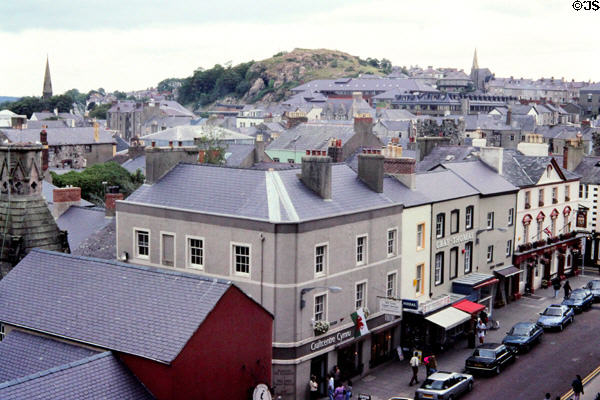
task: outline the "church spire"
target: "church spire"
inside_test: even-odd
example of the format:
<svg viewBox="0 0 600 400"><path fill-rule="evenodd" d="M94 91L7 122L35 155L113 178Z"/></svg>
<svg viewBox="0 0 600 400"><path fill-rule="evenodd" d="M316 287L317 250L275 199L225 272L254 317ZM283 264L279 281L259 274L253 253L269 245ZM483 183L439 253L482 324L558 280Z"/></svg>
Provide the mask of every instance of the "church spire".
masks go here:
<svg viewBox="0 0 600 400"><path fill-rule="evenodd" d="M473 70L479 69L477 57L477 52L476 48L475 48L473 60L472 69Z"/></svg>
<svg viewBox="0 0 600 400"><path fill-rule="evenodd" d="M52 86L50 74L49 64L48 57L47 58L46 67L45 72L43 88L43 94L42 96L44 99L52 97Z"/></svg>

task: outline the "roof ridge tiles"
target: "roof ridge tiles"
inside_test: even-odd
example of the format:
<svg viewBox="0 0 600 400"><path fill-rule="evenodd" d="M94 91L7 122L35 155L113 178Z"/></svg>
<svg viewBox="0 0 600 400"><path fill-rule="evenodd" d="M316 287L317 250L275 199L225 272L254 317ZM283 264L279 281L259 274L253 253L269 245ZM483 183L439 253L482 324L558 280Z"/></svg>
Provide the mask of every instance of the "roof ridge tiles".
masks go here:
<svg viewBox="0 0 600 400"><path fill-rule="evenodd" d="M34 252L46 254L85 261L89 261L137 270L155 273L165 275L176 276L209 282L230 285L232 285L232 282L228 280L218 278L208 277L200 275L178 271L169 270L135 264L126 263L110 260L78 255L62 253L38 248L33 248L30 253Z"/></svg>
<svg viewBox="0 0 600 400"><path fill-rule="evenodd" d="M36 379L42 377L68 369L69 369L113 355L111 351L106 351L90 356L68 363L45 370L41 371L22 377L16 378L12 380L0 383L0 389L2 389Z"/></svg>

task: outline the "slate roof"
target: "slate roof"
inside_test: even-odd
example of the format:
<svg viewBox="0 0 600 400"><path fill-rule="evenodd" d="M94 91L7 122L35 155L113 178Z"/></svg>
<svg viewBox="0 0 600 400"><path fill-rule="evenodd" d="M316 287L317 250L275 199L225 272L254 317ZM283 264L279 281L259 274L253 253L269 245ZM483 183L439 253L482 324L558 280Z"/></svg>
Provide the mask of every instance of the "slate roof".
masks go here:
<svg viewBox="0 0 600 400"><path fill-rule="evenodd" d="M581 88L580 91L581 92L596 92L600 91L600 83L594 83Z"/></svg>
<svg viewBox="0 0 600 400"><path fill-rule="evenodd" d="M475 188L480 193L484 196L508 192L515 192L520 189L513 185L491 168L481 161L474 162L460 162L443 164L443 167L450 170L460 177L467 183Z"/></svg>
<svg viewBox="0 0 600 400"><path fill-rule="evenodd" d="M504 149L503 154L503 177L515 186L524 187L536 185L542 175L546 170L546 168L553 158L552 156L526 156L515 150ZM565 169L561 168L561 171L567 180L577 179L578 175Z"/></svg>
<svg viewBox="0 0 600 400"><path fill-rule="evenodd" d="M97 354L96 351L58 341L45 337L34 335L18 330L11 330L0 343L0 383L32 374Z"/></svg>
<svg viewBox="0 0 600 400"><path fill-rule="evenodd" d="M382 78L373 77L371 78L350 78L314 80L291 89L293 92L314 91L322 92L325 91L336 91L340 90L347 91L377 91L382 92L394 89L402 89L408 92L437 92L437 90L430 86L412 79Z"/></svg>
<svg viewBox="0 0 600 400"><path fill-rule="evenodd" d="M379 118L383 120L398 121L411 120L415 120L416 116L407 110L399 109L385 109L380 112Z"/></svg>
<svg viewBox="0 0 600 400"><path fill-rule="evenodd" d="M477 152L479 151L479 148L470 146L437 146L432 149L430 153L417 163L417 171L423 172L431 169L442 163L463 161L470 160L477 160L478 158Z"/></svg>
<svg viewBox="0 0 600 400"><path fill-rule="evenodd" d="M224 141L247 140L254 140L251 136L246 135L224 128L214 126L202 125L181 125L151 134L140 137L141 140L149 141L153 140L172 141L193 141L194 138L205 137L212 137Z"/></svg>
<svg viewBox="0 0 600 400"><path fill-rule="evenodd" d="M410 121L405 120L401 121L383 120L380 121L383 126L390 131L399 132L408 132L409 127L410 125Z"/></svg>
<svg viewBox="0 0 600 400"><path fill-rule="evenodd" d="M247 158L252 156L255 146L251 144L231 144L226 147L225 153L226 165L234 167L240 166ZM251 162L255 161L252 158Z"/></svg>
<svg viewBox="0 0 600 400"><path fill-rule="evenodd" d="M94 127L77 127L75 128L50 128L46 129L47 133L47 138L49 146L64 145L97 144L116 143L112 136L112 132L101 128L99 130L99 141L95 143L94 136ZM9 129L0 130L7 138L10 142L17 143L33 143L40 142L40 131L37 129L25 129L21 130Z"/></svg>
<svg viewBox="0 0 600 400"><path fill-rule="evenodd" d="M146 157L144 154L133 159L129 159L122 164L120 165L124 168L129 172L131 173L135 173L139 168L144 175L145 175L146 167Z"/></svg>
<svg viewBox="0 0 600 400"><path fill-rule="evenodd" d="M220 299L231 286L230 282L182 273L34 249L0 281L0 321L6 323L92 345L165 363L172 362Z"/></svg>
<svg viewBox="0 0 600 400"><path fill-rule="evenodd" d="M354 128L353 124L347 123L337 123L337 120L330 123L308 123L300 124L284 132L267 146L267 150L294 150L304 153L305 150L326 150L330 139L332 138L341 139L343 144L347 142L354 134Z"/></svg>
<svg viewBox="0 0 600 400"><path fill-rule="evenodd" d="M116 219L112 218L108 224L98 231L94 233L87 238L80 242L79 247L75 249L71 249L72 254L80 256L91 257L108 260L115 260L116 256Z"/></svg>
<svg viewBox="0 0 600 400"><path fill-rule="evenodd" d="M582 134L586 140L591 139L590 134L586 135L586 131L582 132L581 126L573 125L557 125L553 126L539 126L535 128L535 133L542 134L545 138L560 139L575 139L578 132Z"/></svg>
<svg viewBox="0 0 600 400"><path fill-rule="evenodd" d="M27 123L27 129L36 129L41 130L43 125L47 126L49 128L67 128L67 126L66 121L62 120L41 120L43 121L35 120L28 120Z"/></svg>
<svg viewBox="0 0 600 400"><path fill-rule="evenodd" d="M129 143L123 139L118 135L114 135L113 137L116 143L116 152L118 152L126 150L129 148Z"/></svg>
<svg viewBox="0 0 600 400"><path fill-rule="evenodd" d="M580 183L584 184L589 184L600 185L600 157L589 157L584 157L584 158L573 172L581 177Z"/></svg>
<svg viewBox="0 0 600 400"><path fill-rule="evenodd" d="M53 190L58 188L58 187L44 180L43 182L42 180L42 196L46 201L49 205L55 204L53 202ZM81 199L78 205L84 207L90 207L94 206L94 204L84 199Z"/></svg>
<svg viewBox="0 0 600 400"><path fill-rule="evenodd" d="M60 229L68 231L68 240L70 249L76 249L80 245L82 241L86 239L99 230L105 227L112 219L105 217L105 210L100 208L91 208L87 207L71 206L68 210L63 213L56 221Z"/></svg>
<svg viewBox="0 0 600 400"><path fill-rule="evenodd" d="M0 397L4 400L46 400L73 399L84 400L107 399L138 400L150 400L154 398L138 380L108 351L73 362L0 384Z"/></svg>

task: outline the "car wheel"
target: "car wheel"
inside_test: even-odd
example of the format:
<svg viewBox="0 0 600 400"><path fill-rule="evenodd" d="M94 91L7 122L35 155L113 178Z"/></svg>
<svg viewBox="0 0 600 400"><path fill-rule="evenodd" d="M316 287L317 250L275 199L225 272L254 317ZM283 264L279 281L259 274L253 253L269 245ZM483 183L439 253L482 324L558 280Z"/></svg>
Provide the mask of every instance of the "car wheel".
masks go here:
<svg viewBox="0 0 600 400"><path fill-rule="evenodd" d="M562 332L564 328L564 324L560 324L562 325L559 325L559 331Z"/></svg>
<svg viewBox="0 0 600 400"><path fill-rule="evenodd" d="M450 395L448 398L448 400L454 400L455 399L454 395Z"/></svg>
<svg viewBox="0 0 600 400"><path fill-rule="evenodd" d="M537 339L537 343L540 344L542 341L543 336L541 334Z"/></svg>
<svg viewBox="0 0 600 400"><path fill-rule="evenodd" d="M499 375L501 371L500 368L500 366L497 366L494 371L496 375Z"/></svg>
<svg viewBox="0 0 600 400"><path fill-rule="evenodd" d="M467 391L470 392L472 391L473 387L473 382L471 381L470 380L467 387Z"/></svg>

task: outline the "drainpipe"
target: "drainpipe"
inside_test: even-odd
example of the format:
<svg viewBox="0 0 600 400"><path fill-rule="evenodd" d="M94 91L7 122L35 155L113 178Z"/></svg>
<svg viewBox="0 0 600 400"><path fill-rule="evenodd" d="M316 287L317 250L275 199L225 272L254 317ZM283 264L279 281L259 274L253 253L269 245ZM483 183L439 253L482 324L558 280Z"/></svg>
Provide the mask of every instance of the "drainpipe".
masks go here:
<svg viewBox="0 0 600 400"><path fill-rule="evenodd" d="M263 280L264 274L264 245L265 237L262 231L259 235L261 246L261 271L260 292L260 302L261 306L265 306L263 304L263 290L264 292L263 286L264 278Z"/></svg>
<svg viewBox="0 0 600 400"><path fill-rule="evenodd" d="M433 227L434 227L433 222L433 214L434 216L433 209L433 203L431 206L431 217L430 222L431 220L430 229L430 263L429 280L429 296L431 300L432 292L432 287L431 282L432 284L431 261L431 254L433 250L433 238L434 234ZM435 258L433 261L434 261L435 264Z"/></svg>

